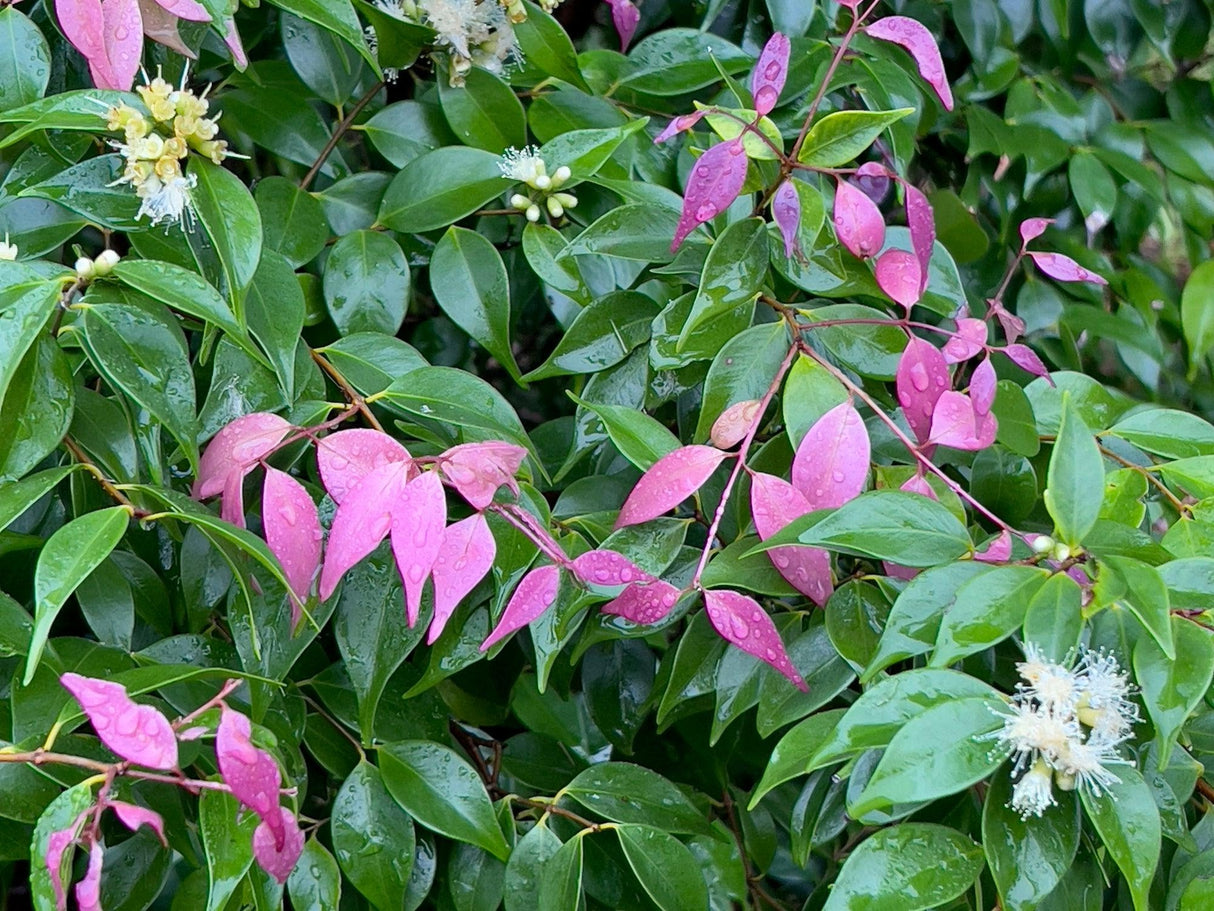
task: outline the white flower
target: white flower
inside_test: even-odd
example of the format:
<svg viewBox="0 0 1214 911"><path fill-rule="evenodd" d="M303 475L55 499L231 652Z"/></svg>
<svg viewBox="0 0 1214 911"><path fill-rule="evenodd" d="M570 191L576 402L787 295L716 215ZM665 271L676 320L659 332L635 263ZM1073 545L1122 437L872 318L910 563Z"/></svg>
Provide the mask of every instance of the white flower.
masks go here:
<svg viewBox="0 0 1214 911"><path fill-rule="evenodd" d="M1021 684L1021 693L1040 702L1053 711L1070 711L1078 697L1078 678L1075 672L1062 665L1048 660L1036 645L1030 643L1025 646L1026 661L1017 664L1017 670L1028 686Z"/></svg>
<svg viewBox="0 0 1214 911"><path fill-rule="evenodd" d="M192 217L190 192L196 184L196 178L193 174L184 176L174 176L163 182L153 176L139 188L143 200L136 218L149 216L153 225L164 223L171 223L183 220L188 224L192 221Z"/></svg>
<svg viewBox="0 0 1214 911"><path fill-rule="evenodd" d="M527 146L522 149L508 148L498 163L502 175L509 179L525 183L538 189L541 181L551 182L547 176L545 163L538 153L536 146Z"/></svg>
<svg viewBox="0 0 1214 911"><path fill-rule="evenodd" d="M1013 787L1013 794L1010 807L1019 813L1022 819L1027 819L1030 815L1040 817L1046 808L1056 804L1052 790L1054 772L1044 760L1037 760L1029 770L1023 774Z"/></svg>
<svg viewBox="0 0 1214 911"><path fill-rule="evenodd" d="M1095 736L1089 736L1086 742L1073 742L1068 745L1066 752L1057 759L1055 767L1075 780L1076 784L1098 795L1121 780L1105 767L1110 764L1128 764L1127 760L1122 759L1116 752L1116 744L1103 741Z"/></svg>
<svg viewBox="0 0 1214 911"><path fill-rule="evenodd" d="M18 248L16 244L9 242L9 236L6 232L3 242L0 242L0 261L16 261L18 254Z"/></svg>

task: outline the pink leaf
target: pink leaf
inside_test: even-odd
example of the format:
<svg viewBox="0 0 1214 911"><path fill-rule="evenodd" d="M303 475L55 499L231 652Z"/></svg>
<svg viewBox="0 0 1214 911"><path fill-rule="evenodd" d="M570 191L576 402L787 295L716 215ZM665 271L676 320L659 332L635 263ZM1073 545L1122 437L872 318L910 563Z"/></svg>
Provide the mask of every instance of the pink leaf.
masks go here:
<svg viewBox="0 0 1214 911"><path fill-rule="evenodd" d="M844 402L824 414L809 430L799 445L792 465L791 482L802 494L812 510L838 507L858 496L863 490L868 475L871 449L868 434L863 421L851 402Z"/></svg>
<svg viewBox="0 0 1214 911"><path fill-rule="evenodd" d="M322 483L334 502L340 504L348 492L373 470L392 462L408 462L412 459L406 448L387 434L372 429L356 428L330 434L317 442L316 449L318 468ZM409 476L416 477L417 471L411 468Z"/></svg>
<svg viewBox="0 0 1214 911"><path fill-rule="evenodd" d="M641 625L650 625L655 624L666 618L677 603L682 593L677 587L660 580L643 582L635 582L629 585L613 600L604 605L601 609L604 614L620 616L631 622Z"/></svg>
<svg viewBox="0 0 1214 911"><path fill-rule="evenodd" d="M347 571L373 551L392 529L392 510L409 480L410 462L393 462L375 469L349 491L335 513L330 530L328 545L321 574L319 593L321 600L328 600L341 578Z"/></svg>
<svg viewBox="0 0 1214 911"><path fill-rule="evenodd" d="M957 334L950 336L943 349L945 360L950 364L963 362L982 352L986 343L988 331L984 320L968 317L963 317L957 320Z"/></svg>
<svg viewBox="0 0 1214 911"><path fill-rule="evenodd" d="M458 445L448 450L439 458L439 466L445 478L473 507L479 510L488 507L500 486L507 486L517 498L519 490L515 477L527 453L523 447L500 441L488 441Z"/></svg>
<svg viewBox="0 0 1214 911"><path fill-rule="evenodd" d="M198 475L192 490L192 496L197 499L205 499L222 493L229 474L236 470L245 473L280 442L291 429L291 424L276 414L258 412L235 419L218 432L208 445L201 458Z"/></svg>
<svg viewBox="0 0 1214 911"><path fill-rule="evenodd" d="M483 514L478 513L446 527L432 571L434 594L434 612L427 636L427 644L432 644L438 639L457 606L491 569L496 553L496 543Z"/></svg>
<svg viewBox="0 0 1214 911"><path fill-rule="evenodd" d="M1029 251L1028 254L1033 260L1038 269L1046 275L1058 281L1067 282L1083 282L1104 286L1108 284L1107 280L1085 268L1069 257L1058 253Z"/></svg>
<svg viewBox="0 0 1214 911"><path fill-rule="evenodd" d="M130 90L140 66L143 43L143 22L138 0L105 0L102 5L104 20L103 34L110 71L116 84L111 87L123 90Z"/></svg>
<svg viewBox="0 0 1214 911"><path fill-rule="evenodd" d="M623 504L615 525L616 529L645 522L664 514L689 497L704 484L727 454L710 446L688 445L668 453L646 471Z"/></svg>
<svg viewBox="0 0 1214 911"><path fill-rule="evenodd" d="M193 0L154 0L158 5L180 19L197 22L208 22L212 19L205 7Z"/></svg>
<svg viewBox="0 0 1214 911"><path fill-rule="evenodd" d="M808 686L791 662L777 630L770 617L755 600L736 592L725 590L709 590L704 592L705 602L710 622L721 636L747 653L772 666L804 692L808 692Z"/></svg>
<svg viewBox="0 0 1214 911"><path fill-rule="evenodd" d="M137 831L139 827L145 825L151 828L157 835L163 844L167 846L167 842L164 831L164 821L160 814L144 807L118 800L109 800L108 805L115 813L123 824L131 831Z"/></svg>
<svg viewBox="0 0 1214 911"><path fill-rule="evenodd" d="M772 198L771 207L772 214L783 239L786 258L791 258L798 247L797 236L801 220L801 199L791 178L781 184Z"/></svg>
<svg viewBox="0 0 1214 911"><path fill-rule="evenodd" d="M177 742L170 724L161 712L152 706L138 704L131 700L123 686L114 682L87 678L74 673L65 673L60 678L60 682L77 701L104 745L121 758L146 768L168 770L175 769L178 759Z"/></svg>
<svg viewBox="0 0 1214 911"><path fill-rule="evenodd" d="M654 577L647 573L622 554L608 550L592 550L581 555L572 561L570 568L574 575L584 583L603 586L614 586L625 585L635 582L654 582Z"/></svg>
<svg viewBox="0 0 1214 911"><path fill-rule="evenodd" d="M746 400L734 404L723 411L713 424L710 433L710 440L715 447L724 450L730 449L744 439L759 416L760 400Z"/></svg>
<svg viewBox="0 0 1214 911"><path fill-rule="evenodd" d="M767 42L753 70L751 82L751 90L756 110L761 117L767 115L775 106L786 81L790 54L790 40L783 34L777 31Z"/></svg>
<svg viewBox="0 0 1214 911"><path fill-rule="evenodd" d="M993 414L978 415L969 396L950 390L943 393L935 407L930 438L932 443L948 446L956 449L974 451L984 449L993 443L997 429L997 422Z"/></svg>
<svg viewBox="0 0 1214 911"><path fill-rule="evenodd" d="M952 385L945 356L934 345L918 337L912 337L901 356L896 374L896 390L898 399L907 421L918 440L924 443L930 436L932 415L939 396Z"/></svg>
<svg viewBox="0 0 1214 911"><path fill-rule="evenodd" d="M934 489L921 473L917 473L910 478L899 487L900 491L915 493L929 498L938 501L938 497Z"/></svg>
<svg viewBox="0 0 1214 911"><path fill-rule="evenodd" d="M988 318L992 316L997 319L1005 334L1007 342L1011 344L1016 342L1024 333L1026 327L1024 320L1009 312L999 300L989 298L986 302L988 306Z"/></svg>
<svg viewBox="0 0 1214 911"><path fill-rule="evenodd" d="M235 469L229 473L225 479L221 505L221 519L242 529L246 527L243 499L243 483L245 476L251 471L250 467Z"/></svg>
<svg viewBox="0 0 1214 911"><path fill-rule="evenodd" d="M267 468L263 488L262 518L267 545L281 564L290 587L299 602L306 602L320 564L322 533L316 505L302 484L286 473L272 468ZM300 617L300 608L293 598L292 603L293 627Z"/></svg>
<svg viewBox="0 0 1214 911"><path fill-rule="evenodd" d="M840 180L837 187L833 210L833 221L838 240L853 255L863 260L876 254L884 244L885 232L884 218L874 202L863 192L844 180Z"/></svg>
<svg viewBox="0 0 1214 911"><path fill-rule="evenodd" d="M1004 529L997 537L993 539L981 550L974 554L974 559L981 562L990 563L1002 563L1008 561L1012 555L1012 539L1010 533Z"/></svg>
<svg viewBox="0 0 1214 911"><path fill-rule="evenodd" d="M67 39L86 58L95 86L106 89L127 88L118 85L110 67L104 36L104 11L100 0L55 0L55 9L61 30Z"/></svg>
<svg viewBox="0 0 1214 911"><path fill-rule="evenodd" d="M55 897L56 911L66 911L66 897L63 874L64 857L75 842L82 822L89 811L87 810L66 828L52 831L48 838L45 860Z"/></svg>
<svg viewBox="0 0 1214 911"><path fill-rule="evenodd" d="M892 173L882 163L869 161L862 164L857 168L851 182L875 203L879 206L888 193L891 181Z"/></svg>
<svg viewBox="0 0 1214 911"><path fill-rule="evenodd" d="M907 221L913 247L920 269L920 294L925 290L929 279L930 262L934 249L936 235L933 210L925 195L916 187L908 183L905 186L905 205Z"/></svg>
<svg viewBox="0 0 1214 911"><path fill-rule="evenodd" d="M745 180L748 164L741 137L720 143L705 151L692 168L685 192L682 211L670 249L674 252L694 228L721 213L738 197Z"/></svg>
<svg viewBox="0 0 1214 911"><path fill-rule="evenodd" d="M100 902L101 878L104 854L104 849L100 843L95 841L91 845L88 865L85 875L75 887L75 895L79 911L102 911Z"/></svg>
<svg viewBox="0 0 1214 911"><path fill-rule="evenodd" d="M1002 349L1003 353L1018 366L1022 369L1036 376L1048 378L1048 370L1037 354L1028 346L1021 344L1011 344Z"/></svg>
<svg viewBox="0 0 1214 911"><path fill-rule="evenodd" d="M780 478L756 471L751 478L751 511L760 540L765 540L780 531L795 519L812 511L809 503L797 488ZM822 549L790 544L767 552L769 560L788 582L820 606L825 604L833 590L829 553Z"/></svg>
<svg viewBox="0 0 1214 911"><path fill-rule="evenodd" d="M904 48L914 60L921 77L933 88L946 110L951 111L954 106L953 96L945 73L939 48L929 30L916 20L901 16L888 16L868 26L865 30L870 37L894 43Z"/></svg>
<svg viewBox="0 0 1214 911"><path fill-rule="evenodd" d="M216 757L220 773L235 798L242 804L255 812L269 827L274 836L274 843L280 847L286 843L286 828L279 806L279 793L281 786L281 776L277 763L268 753L254 746L251 740L251 723L247 717L223 704L221 708L221 715L215 741Z"/></svg>
<svg viewBox="0 0 1214 911"><path fill-rule="evenodd" d="M655 144L663 143L679 133L688 131L708 113L708 109L702 109L691 113L675 117L654 139Z"/></svg>
<svg viewBox="0 0 1214 911"><path fill-rule="evenodd" d="M875 276L878 285L885 294L908 311L920 300L923 283L920 263L914 254L898 249L890 249L881 254L876 263Z"/></svg>
<svg viewBox="0 0 1214 911"><path fill-rule="evenodd" d="M1022 239L1022 249L1030 242L1043 234L1048 227L1054 223L1054 219L1044 218L1029 218L1022 222L1019 228L1019 232Z"/></svg>
<svg viewBox="0 0 1214 911"><path fill-rule="evenodd" d="M436 473L430 471L407 483L392 507L391 543L394 556L403 584L408 623L411 629L415 625L420 609L423 588L442 547L447 514L446 501L441 481Z"/></svg>
<svg viewBox="0 0 1214 911"><path fill-rule="evenodd" d="M285 883L298 862L304 847L304 835L291 811L282 806L277 812L278 820L276 825L271 825L263 818L254 831L252 842L254 856L259 866L281 883ZM284 834L281 839L277 836L276 831L279 827Z"/></svg>
<svg viewBox="0 0 1214 911"><path fill-rule="evenodd" d="M908 567L887 561L882 561L883 568L886 574L892 578L904 581L908 581L920 574L921 570L916 568Z"/></svg>
<svg viewBox="0 0 1214 911"><path fill-rule="evenodd" d="M553 565L545 565L532 570L522 579L507 605L497 625L480 647L480 651L486 651L502 639L532 622L544 613L556 600L560 581L559 568Z"/></svg>
<svg viewBox="0 0 1214 911"><path fill-rule="evenodd" d="M975 369L971 378L969 392L976 414L980 416L988 414L991 410L995 398L997 379L989 355Z"/></svg>
<svg viewBox="0 0 1214 911"><path fill-rule="evenodd" d="M640 12L637 6L630 0L605 0L612 8L612 19L621 43L621 52L625 53L634 36L640 20Z"/></svg>
<svg viewBox="0 0 1214 911"><path fill-rule="evenodd" d="M234 19L230 18L225 21L225 43L231 52L238 69L243 71L248 65L248 60L237 28Z"/></svg>

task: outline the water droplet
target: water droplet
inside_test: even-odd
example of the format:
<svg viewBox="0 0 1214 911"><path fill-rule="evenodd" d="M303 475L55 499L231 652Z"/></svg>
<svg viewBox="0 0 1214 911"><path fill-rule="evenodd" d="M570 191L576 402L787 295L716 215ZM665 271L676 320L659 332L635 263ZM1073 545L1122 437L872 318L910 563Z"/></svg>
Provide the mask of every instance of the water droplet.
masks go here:
<svg viewBox="0 0 1214 911"><path fill-rule="evenodd" d="M930 380L926 367L922 362L915 362L910 369L910 376L911 382L915 389L920 392L924 392L929 388Z"/></svg>
<svg viewBox="0 0 1214 911"><path fill-rule="evenodd" d="M335 456L328 458L328 462L331 468L337 471L345 471L349 466L349 460L342 456Z"/></svg>
<svg viewBox="0 0 1214 911"><path fill-rule="evenodd" d="M832 474L832 478L835 483L841 483L845 480L845 475L843 471L839 470L835 470Z"/></svg>
<svg viewBox="0 0 1214 911"><path fill-rule="evenodd" d="M701 222L706 221L714 217L717 213L717 208L715 203L708 202L702 204L696 209L695 216L697 220Z"/></svg>
<svg viewBox="0 0 1214 911"><path fill-rule="evenodd" d="M781 62L774 60L767 64L764 71L764 77L770 80L774 80L780 75L782 68Z"/></svg>

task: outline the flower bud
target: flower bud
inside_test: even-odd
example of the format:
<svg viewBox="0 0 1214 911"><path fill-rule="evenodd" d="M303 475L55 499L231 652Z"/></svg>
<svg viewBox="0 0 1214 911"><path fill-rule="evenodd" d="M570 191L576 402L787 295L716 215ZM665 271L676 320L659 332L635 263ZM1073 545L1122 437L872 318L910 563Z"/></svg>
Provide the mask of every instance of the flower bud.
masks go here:
<svg viewBox="0 0 1214 911"><path fill-rule="evenodd" d="M92 279L97 275L94 261L88 257L80 257L75 263L75 271L79 280L84 281L88 281Z"/></svg>
<svg viewBox="0 0 1214 911"><path fill-rule="evenodd" d="M571 169L567 166L562 165L556 170L552 176L552 183L554 187L558 186L571 178Z"/></svg>
<svg viewBox="0 0 1214 911"><path fill-rule="evenodd" d="M1052 553L1052 559L1060 563L1065 561L1072 556L1071 548L1063 543L1059 542L1055 544Z"/></svg>
<svg viewBox="0 0 1214 911"><path fill-rule="evenodd" d="M513 194L510 200L511 206L521 211L525 211L531 206L532 202L528 196L521 194Z"/></svg>
<svg viewBox="0 0 1214 911"><path fill-rule="evenodd" d="M572 194L565 192L554 193L552 197L560 202L565 209L571 209L576 207L578 203L577 198Z"/></svg>
<svg viewBox="0 0 1214 911"><path fill-rule="evenodd" d="M552 184L552 178L545 174L540 173L530 181L535 188L542 190L548 189Z"/></svg>
<svg viewBox="0 0 1214 911"><path fill-rule="evenodd" d="M94 271L96 276L104 276L110 274L120 260L119 254L115 251L111 249L106 249L99 254L94 262Z"/></svg>
<svg viewBox="0 0 1214 911"><path fill-rule="evenodd" d="M0 261L15 261L18 255L18 249L17 245L9 242L9 236L6 232L4 242L0 243Z"/></svg>
<svg viewBox="0 0 1214 911"><path fill-rule="evenodd" d="M1037 535L1029 542L1032 550L1038 554L1044 554L1048 553L1054 548L1056 543L1054 539L1048 535Z"/></svg>
<svg viewBox="0 0 1214 911"><path fill-rule="evenodd" d="M533 203L526 210L525 214L528 221L534 223L538 222L541 216L541 212L539 206Z"/></svg>
<svg viewBox="0 0 1214 911"><path fill-rule="evenodd" d="M564 213L564 209L559 200L554 197L548 197L546 200L546 207L550 215L554 218L558 218L562 217Z"/></svg>

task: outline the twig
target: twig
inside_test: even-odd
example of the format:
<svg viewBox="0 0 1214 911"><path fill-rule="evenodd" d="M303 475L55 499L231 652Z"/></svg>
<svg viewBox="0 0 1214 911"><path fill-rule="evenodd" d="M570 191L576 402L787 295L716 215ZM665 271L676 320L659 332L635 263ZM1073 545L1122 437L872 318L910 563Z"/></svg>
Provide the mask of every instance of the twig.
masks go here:
<svg viewBox="0 0 1214 911"><path fill-rule="evenodd" d="M300 183L300 188L306 191L340 140L350 128L353 122L365 107L375 96L384 85L384 81L377 81L359 100L339 124L311 167Z"/></svg>
<svg viewBox="0 0 1214 911"><path fill-rule="evenodd" d="M341 390L352 406L358 410L372 428L380 432L385 432L383 427L371 411L362 395L358 393L337 368L316 350L309 347L310 354L315 363L326 373Z"/></svg>
<svg viewBox="0 0 1214 911"><path fill-rule="evenodd" d="M1182 516L1191 514L1191 507L1180 499L1161 481L1152 473L1144 468L1122 457L1103 446L1099 445L1101 454L1126 468L1136 471L1161 493L1177 511Z"/></svg>
<svg viewBox="0 0 1214 911"><path fill-rule="evenodd" d="M128 509L134 518L141 519L147 518L151 513L136 506L101 470L71 437L65 436L62 442L65 448L69 450L75 460L81 464L94 478L106 493L118 503Z"/></svg>

